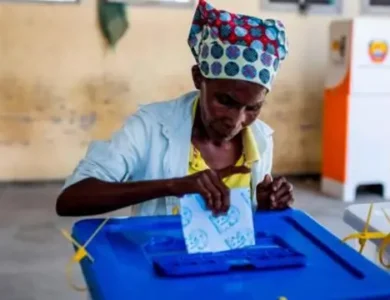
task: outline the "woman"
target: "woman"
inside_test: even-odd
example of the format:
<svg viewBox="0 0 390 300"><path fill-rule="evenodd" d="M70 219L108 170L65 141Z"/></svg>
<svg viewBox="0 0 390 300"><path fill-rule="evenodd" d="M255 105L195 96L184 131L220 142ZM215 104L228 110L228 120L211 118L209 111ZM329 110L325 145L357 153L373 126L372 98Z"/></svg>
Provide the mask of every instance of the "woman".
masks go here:
<svg viewBox="0 0 390 300"><path fill-rule="evenodd" d="M57 213L62 216L81 216L105 213L129 206L134 206L137 215L179 214L179 196L190 193L198 193L203 196L209 208L218 214L225 212L229 207L229 189L242 187L251 189L254 207L258 209L284 209L293 202L292 185L284 178L271 179L273 145L272 130L264 123L257 119L281 62L286 58L287 46L284 27L281 22L234 14L216 9L204 1L200 0L191 27L188 43L197 63L192 69L192 76L196 90L173 100L151 104L140 108L109 141L96 141L91 143L85 157L67 181L57 201Z"/></svg>

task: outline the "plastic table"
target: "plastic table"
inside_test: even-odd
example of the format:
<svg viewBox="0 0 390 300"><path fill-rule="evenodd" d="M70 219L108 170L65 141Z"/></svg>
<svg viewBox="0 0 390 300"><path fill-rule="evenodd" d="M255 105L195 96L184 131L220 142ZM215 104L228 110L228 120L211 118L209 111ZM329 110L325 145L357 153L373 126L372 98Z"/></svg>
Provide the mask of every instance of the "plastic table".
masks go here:
<svg viewBox="0 0 390 300"><path fill-rule="evenodd" d="M344 213L343 219L345 223L352 227L355 231L360 232L364 229L364 226L367 219L370 204L355 204L349 206ZM383 213L382 208L390 217L390 202L382 202L374 204L373 210L371 218L369 225L369 231L379 232L390 233L390 224ZM378 248L383 240L372 240L363 251L364 255L375 263L379 264L378 259ZM387 254L385 259L388 261L390 260L390 247L385 254ZM358 243L356 243L356 247L359 247Z"/></svg>
<svg viewBox="0 0 390 300"><path fill-rule="evenodd" d="M94 260L83 259L80 264L91 295L94 300L145 299L159 299L164 296L170 299L202 300L213 299L254 299L269 300L286 299L290 300L335 299L390 299L390 275L345 244L306 214L297 210L290 209L282 212L260 212L254 215L256 234L256 246L217 254L210 253L194 256L186 254L179 216L117 218L110 220L87 248ZM86 241L102 221L101 219L88 219L77 222L73 228L73 235L81 244ZM215 266L215 274L207 273Z"/></svg>

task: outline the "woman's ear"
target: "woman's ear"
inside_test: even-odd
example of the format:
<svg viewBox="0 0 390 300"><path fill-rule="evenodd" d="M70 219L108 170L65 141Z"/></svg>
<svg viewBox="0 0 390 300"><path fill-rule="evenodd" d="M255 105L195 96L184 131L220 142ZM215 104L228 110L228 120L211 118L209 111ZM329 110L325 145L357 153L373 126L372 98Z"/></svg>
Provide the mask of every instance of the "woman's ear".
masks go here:
<svg viewBox="0 0 390 300"><path fill-rule="evenodd" d="M202 75L198 66L199 65L194 65L191 70L192 72L192 76L195 88L198 90L200 90L202 81L203 79L203 75Z"/></svg>

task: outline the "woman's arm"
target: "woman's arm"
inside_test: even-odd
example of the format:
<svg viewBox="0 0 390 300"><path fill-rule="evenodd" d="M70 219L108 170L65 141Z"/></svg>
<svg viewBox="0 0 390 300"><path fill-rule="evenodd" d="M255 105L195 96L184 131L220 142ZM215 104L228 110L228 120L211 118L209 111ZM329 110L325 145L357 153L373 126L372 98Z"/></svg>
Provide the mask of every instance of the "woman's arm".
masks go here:
<svg viewBox="0 0 390 300"><path fill-rule="evenodd" d="M169 196L176 196L175 185L178 179L157 180L136 182L122 183L105 182L94 178L88 178L66 188L59 196L57 200L56 209L57 214L61 216L83 216L100 214L109 212L157 198Z"/></svg>
<svg viewBox="0 0 390 300"><path fill-rule="evenodd" d="M230 205L230 196L228 188L224 185L222 179L234 174L251 172L244 166L236 167L232 166L218 171L207 170L180 178L161 180L119 183L106 182L91 178L86 179L72 185L65 189L58 198L56 207L57 213L61 216L82 216L106 213L112 211L153 199L168 196L181 196L185 194L198 193L202 195L207 203L208 207L216 213L226 212Z"/></svg>
<svg viewBox="0 0 390 300"><path fill-rule="evenodd" d="M129 182L136 172L143 168L147 151L147 142L150 129L138 115L130 116L121 129L114 133L109 141L94 141L90 143L85 157L81 160L71 176L67 180L63 189L57 200L56 211L61 216L81 216L105 213L148 200L170 194L168 181Z"/></svg>

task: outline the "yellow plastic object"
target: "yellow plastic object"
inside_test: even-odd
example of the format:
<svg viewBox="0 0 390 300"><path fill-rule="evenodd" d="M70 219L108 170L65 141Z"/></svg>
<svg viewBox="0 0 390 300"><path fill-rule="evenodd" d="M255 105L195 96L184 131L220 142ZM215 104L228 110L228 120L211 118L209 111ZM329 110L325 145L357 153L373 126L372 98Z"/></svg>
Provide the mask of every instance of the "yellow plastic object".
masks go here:
<svg viewBox="0 0 390 300"><path fill-rule="evenodd" d="M180 209L179 206L175 206L174 208L173 206L172 213L174 215L178 215L180 213Z"/></svg>
<svg viewBox="0 0 390 300"><path fill-rule="evenodd" d="M362 253L366 244L367 240L383 239L380 247L378 253L379 257L379 261L382 266L387 269L390 269L390 263L386 264L384 257L385 257L386 249L390 244L390 233L376 232L370 232L368 231L374 205L373 202L369 208L368 215L362 232L355 233L348 236L343 239L344 242L354 239L358 239L360 246L359 252ZM382 207L382 211L390 225L390 217Z"/></svg>
<svg viewBox="0 0 390 300"><path fill-rule="evenodd" d="M71 258L68 263L66 267L66 275L69 286L75 290L81 292L87 291L87 288L78 286L73 283L72 272L72 268L73 264L78 263L87 257L91 262L95 262L93 258L88 252L86 248L109 220L107 217L98 227L84 245L80 245L72 236L67 230L63 229L61 231L65 238L71 242L77 249L75 254Z"/></svg>

